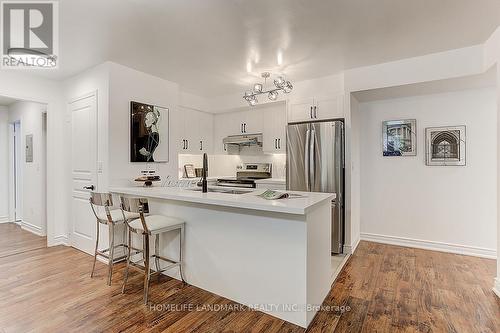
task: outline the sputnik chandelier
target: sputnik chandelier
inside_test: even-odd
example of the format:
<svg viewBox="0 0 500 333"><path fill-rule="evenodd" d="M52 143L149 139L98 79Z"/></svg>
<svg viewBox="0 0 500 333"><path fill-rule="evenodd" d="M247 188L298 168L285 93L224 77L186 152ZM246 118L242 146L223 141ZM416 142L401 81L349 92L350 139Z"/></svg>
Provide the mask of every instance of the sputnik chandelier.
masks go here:
<svg viewBox="0 0 500 333"><path fill-rule="evenodd" d="M278 92L281 91L284 93L289 93L293 90L293 86L290 81L286 80L284 76L277 76L274 80L274 85L269 88L266 88L267 80L272 75L268 72L264 72L260 75L264 78L264 83L258 83L254 84L253 89L246 91L243 97L249 104L250 106L254 106L258 104L257 95L268 94L268 98L272 101L277 100L278 96Z"/></svg>

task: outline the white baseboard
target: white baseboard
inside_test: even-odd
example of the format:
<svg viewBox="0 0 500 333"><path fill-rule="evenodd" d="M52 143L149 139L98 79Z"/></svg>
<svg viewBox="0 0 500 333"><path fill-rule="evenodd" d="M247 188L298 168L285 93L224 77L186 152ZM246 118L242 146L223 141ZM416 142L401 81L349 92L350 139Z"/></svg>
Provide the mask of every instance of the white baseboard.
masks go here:
<svg viewBox="0 0 500 333"><path fill-rule="evenodd" d="M494 283L494 287L492 289L495 294L500 298L500 279L498 276L496 279L495 277Z"/></svg>
<svg viewBox="0 0 500 333"><path fill-rule="evenodd" d="M56 236L53 238L53 242L50 243L49 246L53 246L62 245L69 246L69 242L68 237L67 235L58 235L60 236Z"/></svg>
<svg viewBox="0 0 500 333"><path fill-rule="evenodd" d="M23 220L22 222L21 220L21 227L22 229L30 232L38 236L45 236L45 235L41 227L37 226Z"/></svg>
<svg viewBox="0 0 500 333"><path fill-rule="evenodd" d="M360 240L360 238L356 238L358 239L352 244L354 245L344 245L343 248L344 254L351 255L355 252L356 249L359 244Z"/></svg>
<svg viewBox="0 0 500 333"><path fill-rule="evenodd" d="M363 240L394 245L424 249L459 254L493 259L497 259L497 252L495 249L491 249L462 245L431 241L384 235L368 233L361 233L361 239Z"/></svg>
<svg viewBox="0 0 500 333"><path fill-rule="evenodd" d="M10 222L9 219L9 217L7 216L0 216L0 223L6 223Z"/></svg>

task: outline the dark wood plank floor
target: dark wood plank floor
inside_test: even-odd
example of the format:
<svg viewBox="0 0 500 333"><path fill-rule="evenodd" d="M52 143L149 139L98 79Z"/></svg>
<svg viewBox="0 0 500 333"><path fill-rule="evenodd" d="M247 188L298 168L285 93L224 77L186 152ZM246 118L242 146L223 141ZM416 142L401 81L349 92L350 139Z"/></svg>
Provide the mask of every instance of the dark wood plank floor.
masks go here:
<svg viewBox="0 0 500 333"><path fill-rule="evenodd" d="M99 332L304 332L301 328L257 311L234 309L238 304L193 286L185 285L164 276L160 282L153 280L151 291L151 304L176 305L175 312L161 306L155 308L142 305L142 280L139 273L133 272L125 296L120 289L124 265L119 265L110 288L105 283L106 266L98 262L96 278L89 279L92 257L69 247L59 246L25 251L0 258L0 332ZM319 312L310 327L309 332L500 332L500 300L491 292L496 262L492 260L364 242L363 241L349 261L323 304L332 306L332 310ZM6 242L0 225L0 254ZM222 307L222 311L210 311L209 305ZM190 311L189 304L195 307L204 311Z"/></svg>

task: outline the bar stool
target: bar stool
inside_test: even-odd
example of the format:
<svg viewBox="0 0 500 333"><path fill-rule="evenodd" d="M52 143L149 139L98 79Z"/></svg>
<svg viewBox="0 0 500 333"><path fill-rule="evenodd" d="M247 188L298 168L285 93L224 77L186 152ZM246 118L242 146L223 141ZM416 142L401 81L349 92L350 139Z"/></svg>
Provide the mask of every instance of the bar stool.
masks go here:
<svg viewBox="0 0 500 333"><path fill-rule="evenodd" d="M124 214L120 209L110 209L113 205L112 195L109 193L105 193L91 192L90 203L93 212L96 218L97 224L97 231L93 265L91 275L93 278L97 256L105 257L108 261L108 279L107 284L111 285L112 276L114 263L122 260L126 258L126 254L116 258L114 257L115 249L120 247L125 250L127 246L125 238L126 236L126 228L124 225L123 242L120 244L115 245L114 227L118 224L125 224L125 222L134 219L139 218L139 214L133 213L128 213ZM98 250L99 242L99 224L104 224L109 226L109 247L103 250Z"/></svg>
<svg viewBox="0 0 500 333"><path fill-rule="evenodd" d="M183 264L183 252L184 232L185 222L177 218L158 215L144 215L149 213L149 207L148 200L144 198L131 198L121 197L121 208L129 230L128 239L128 245L127 264L125 272L122 293L124 293L128 277L129 267L136 268L144 273L144 304L148 304L148 294L150 278L152 274L158 274L158 280L161 273L172 268L179 267L181 279L185 284L182 266ZM177 230L180 232L179 251L179 262L160 256L159 251L159 239L160 234ZM131 234L132 232L142 235L143 241L143 249L141 250L133 247ZM143 253L143 259L135 262L131 262L131 249ZM155 251L154 255L150 256L149 240L153 235L155 238L154 243ZM138 213L140 217L132 221L126 220L126 213ZM150 263L150 257L155 259L156 272L151 272ZM160 270L160 260L168 262L169 265ZM142 260L144 264L144 268L138 265Z"/></svg>

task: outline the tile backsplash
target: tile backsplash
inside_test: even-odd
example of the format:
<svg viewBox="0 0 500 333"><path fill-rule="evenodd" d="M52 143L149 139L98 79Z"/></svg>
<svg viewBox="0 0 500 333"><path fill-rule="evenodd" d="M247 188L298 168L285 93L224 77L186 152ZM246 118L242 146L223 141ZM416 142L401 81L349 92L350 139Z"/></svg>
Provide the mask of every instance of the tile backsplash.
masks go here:
<svg viewBox="0 0 500 333"><path fill-rule="evenodd" d="M263 154L258 156L254 155L209 155L209 176L226 177L231 176L235 176L237 167L245 163L272 163L273 167L272 174L273 178L285 178L286 154ZM202 167L202 155L194 155L180 154L178 157L179 168L178 166L178 177L184 177L184 164L194 164L195 167Z"/></svg>

